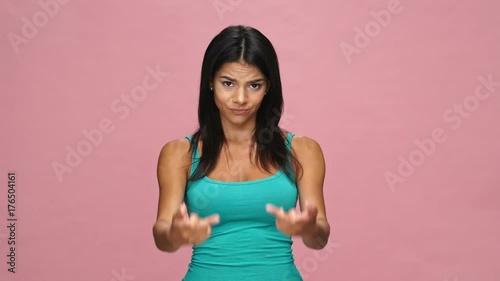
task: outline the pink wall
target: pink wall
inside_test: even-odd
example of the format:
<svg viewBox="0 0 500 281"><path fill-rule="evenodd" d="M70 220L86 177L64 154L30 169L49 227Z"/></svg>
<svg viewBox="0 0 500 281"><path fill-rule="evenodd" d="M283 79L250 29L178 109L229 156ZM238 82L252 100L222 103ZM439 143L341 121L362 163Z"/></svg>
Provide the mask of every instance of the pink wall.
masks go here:
<svg viewBox="0 0 500 281"><path fill-rule="evenodd" d="M498 1L413 1L409 0L345 1L252 1L232 0L186 1L29 1L3 0L1 12L1 104L0 279L66 281L181 280L191 256L187 247L172 255L158 251L154 245L151 229L155 219L157 199L156 163L161 146L168 141L189 134L196 126L197 93L203 52L213 36L229 24L247 24L259 29L274 42L280 61L286 106L283 127L296 133L316 139L322 146L327 162L325 190L328 215L332 228L331 240L325 249L316 252L307 248L297 238L294 247L296 262L306 281L424 280L429 281L500 281L500 180L499 165L500 69ZM16 274L8 273L7 172L16 172ZM156 71L156 79L149 80L150 88L141 94L143 81ZM139 99L129 105L123 100L133 92ZM70 150L78 149L83 156L67 158Z"/></svg>

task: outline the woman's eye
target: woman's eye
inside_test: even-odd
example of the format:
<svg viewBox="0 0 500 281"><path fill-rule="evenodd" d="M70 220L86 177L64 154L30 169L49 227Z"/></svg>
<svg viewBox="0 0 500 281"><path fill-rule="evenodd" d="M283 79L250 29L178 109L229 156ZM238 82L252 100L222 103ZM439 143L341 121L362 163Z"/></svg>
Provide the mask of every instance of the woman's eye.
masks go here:
<svg viewBox="0 0 500 281"><path fill-rule="evenodd" d="M224 81L221 83L225 86L229 87L230 85L227 84L232 84L232 82L228 81Z"/></svg>
<svg viewBox="0 0 500 281"><path fill-rule="evenodd" d="M260 88L260 84L251 84L251 85L253 89L257 89Z"/></svg>

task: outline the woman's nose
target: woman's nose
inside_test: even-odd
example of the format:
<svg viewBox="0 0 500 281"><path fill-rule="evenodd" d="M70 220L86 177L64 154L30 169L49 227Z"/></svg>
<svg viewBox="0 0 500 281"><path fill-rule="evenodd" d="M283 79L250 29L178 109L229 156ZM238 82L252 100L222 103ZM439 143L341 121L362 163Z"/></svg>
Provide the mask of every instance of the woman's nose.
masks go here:
<svg viewBox="0 0 500 281"><path fill-rule="evenodd" d="M233 97L234 102L236 102L240 104L245 103L247 99L246 89L242 88L244 87L239 87L235 92L234 99Z"/></svg>

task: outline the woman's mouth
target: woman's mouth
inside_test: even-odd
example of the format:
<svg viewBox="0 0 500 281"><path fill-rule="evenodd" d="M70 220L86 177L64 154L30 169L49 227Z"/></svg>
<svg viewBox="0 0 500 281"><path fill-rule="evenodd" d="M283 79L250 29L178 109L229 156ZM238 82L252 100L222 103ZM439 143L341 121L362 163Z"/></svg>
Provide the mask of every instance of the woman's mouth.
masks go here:
<svg viewBox="0 0 500 281"><path fill-rule="evenodd" d="M230 111L234 113L236 115L245 115L251 110L245 109L230 109Z"/></svg>

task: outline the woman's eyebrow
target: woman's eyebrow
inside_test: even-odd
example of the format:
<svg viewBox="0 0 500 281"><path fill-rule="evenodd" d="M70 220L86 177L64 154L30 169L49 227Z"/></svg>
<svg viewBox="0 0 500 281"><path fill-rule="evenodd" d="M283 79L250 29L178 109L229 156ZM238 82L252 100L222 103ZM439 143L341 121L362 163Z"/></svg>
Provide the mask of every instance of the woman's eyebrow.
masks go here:
<svg viewBox="0 0 500 281"><path fill-rule="evenodd" d="M220 78L224 78L231 81L236 81L236 80L227 76L224 75L219 77Z"/></svg>
<svg viewBox="0 0 500 281"><path fill-rule="evenodd" d="M220 78L224 78L233 82L237 80L236 79L223 75L224 76L220 76ZM264 79L262 78L258 78L258 79L247 81L250 83L252 83L264 81Z"/></svg>
<svg viewBox="0 0 500 281"><path fill-rule="evenodd" d="M264 81L264 79L260 78L259 79L248 81L252 83Z"/></svg>

